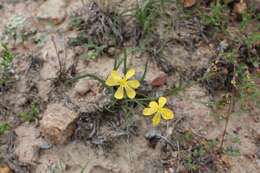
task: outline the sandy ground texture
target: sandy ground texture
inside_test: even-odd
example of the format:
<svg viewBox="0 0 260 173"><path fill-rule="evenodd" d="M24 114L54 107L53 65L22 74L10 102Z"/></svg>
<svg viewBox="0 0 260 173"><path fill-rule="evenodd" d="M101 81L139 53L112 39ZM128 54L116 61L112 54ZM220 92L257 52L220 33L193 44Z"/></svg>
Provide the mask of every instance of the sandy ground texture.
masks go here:
<svg viewBox="0 0 260 173"><path fill-rule="evenodd" d="M211 37L204 33L202 24L194 17L187 18L178 9L180 4L173 1L167 6L166 11L169 21L157 21L151 37L144 39L147 45L140 51L141 35L144 34L131 16L131 12L136 6L137 0L98 0L94 2L86 0L0 0L0 42L6 43L15 56L11 66L11 78L10 83L0 87L0 123L7 122L10 126L9 131L0 135L0 173L176 173L208 173L212 172L225 173L260 173L260 109L256 105L248 103L245 111L241 103L234 105L228 124L222 151L219 150L225 125L229 105L217 107L214 101L224 99L226 92L222 86L221 79L217 80L216 85L211 80L206 84L197 80L207 70L220 49L226 49L229 45L229 39L236 38L244 34L240 32L236 22L232 21L226 30L231 36L226 38L225 34ZM135 68L137 77L141 77L148 60L147 72L144 81L144 85L140 90L151 97L165 95L168 101L167 106L175 113L175 118L169 122L162 121L160 126L153 128L151 124L151 119L142 115L142 107L136 106L130 120L124 117L124 113L117 112L113 114L103 110L111 102L101 84L95 80L86 78L73 81L78 75L92 73L105 80L114 66L115 59L122 56L127 48L127 66ZM88 57L92 49L85 47L86 39L92 38L97 44L106 45L100 54L93 58ZM122 13L126 14L114 25L113 15ZM37 117L33 119L22 119L23 115L33 116L36 111ZM185 6L193 6L193 0ZM81 21L75 20L77 16L81 16ZM112 40L109 33L114 33Z"/></svg>

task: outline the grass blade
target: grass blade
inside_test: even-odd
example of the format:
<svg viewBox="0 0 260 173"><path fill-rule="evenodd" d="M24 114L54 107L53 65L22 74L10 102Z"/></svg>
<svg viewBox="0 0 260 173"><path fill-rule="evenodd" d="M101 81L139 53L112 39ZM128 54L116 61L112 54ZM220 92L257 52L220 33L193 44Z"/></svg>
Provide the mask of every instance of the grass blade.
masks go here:
<svg viewBox="0 0 260 173"><path fill-rule="evenodd" d="M148 57L145 65L145 67L144 72L140 80L141 84L143 82L147 73L148 67L148 62L149 64Z"/></svg>

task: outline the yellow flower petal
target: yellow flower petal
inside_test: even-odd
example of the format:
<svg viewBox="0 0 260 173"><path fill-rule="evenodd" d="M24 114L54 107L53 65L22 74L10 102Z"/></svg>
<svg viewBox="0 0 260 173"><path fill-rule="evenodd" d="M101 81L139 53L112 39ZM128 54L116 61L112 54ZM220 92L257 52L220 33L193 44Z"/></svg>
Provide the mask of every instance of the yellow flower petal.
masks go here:
<svg viewBox="0 0 260 173"><path fill-rule="evenodd" d="M122 99L124 96L124 89L121 85L117 90L114 96L116 99Z"/></svg>
<svg viewBox="0 0 260 173"><path fill-rule="evenodd" d="M160 97L159 100L159 105L161 108L166 104L167 100L165 97Z"/></svg>
<svg viewBox="0 0 260 173"><path fill-rule="evenodd" d="M150 115L154 114L157 110L158 109L152 108L145 108L143 111L143 115L149 116Z"/></svg>
<svg viewBox="0 0 260 173"><path fill-rule="evenodd" d="M131 80L127 81L127 83L129 86L130 87L135 89L139 87L140 86L140 82L137 80Z"/></svg>
<svg viewBox="0 0 260 173"><path fill-rule="evenodd" d="M122 79L119 73L115 70L113 70L110 75L106 81L106 85L111 86L115 86L119 85L119 81Z"/></svg>
<svg viewBox="0 0 260 173"><path fill-rule="evenodd" d="M127 85L126 84L125 88L127 96L131 99L133 99L136 95L136 94L135 90L130 87Z"/></svg>
<svg viewBox="0 0 260 173"><path fill-rule="evenodd" d="M149 107L154 108L156 108L158 111L158 107L159 107L157 103L158 102L152 101L149 103Z"/></svg>
<svg viewBox="0 0 260 173"><path fill-rule="evenodd" d="M170 109L164 108L163 107L161 111L163 119L168 120L173 119L174 118L174 114L173 113Z"/></svg>
<svg viewBox="0 0 260 173"><path fill-rule="evenodd" d="M135 70L133 69L129 69L131 70L128 70L125 76L126 79L128 79L134 76L135 74Z"/></svg>
<svg viewBox="0 0 260 173"><path fill-rule="evenodd" d="M112 78L108 78L106 81L106 85L111 86L115 86L119 85L119 81L117 81Z"/></svg>
<svg viewBox="0 0 260 173"><path fill-rule="evenodd" d="M116 80L121 80L122 79L119 73L117 72L119 71L113 70L111 73L111 77Z"/></svg>
<svg viewBox="0 0 260 173"><path fill-rule="evenodd" d="M157 112L153 118L152 120L152 124L153 126L157 126L160 122L161 118L161 116L159 112Z"/></svg>

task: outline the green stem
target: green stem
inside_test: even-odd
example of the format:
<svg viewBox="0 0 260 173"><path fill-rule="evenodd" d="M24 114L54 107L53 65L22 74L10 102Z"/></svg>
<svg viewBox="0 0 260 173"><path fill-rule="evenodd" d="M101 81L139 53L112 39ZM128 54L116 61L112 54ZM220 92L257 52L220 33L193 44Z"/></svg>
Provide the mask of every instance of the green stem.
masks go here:
<svg viewBox="0 0 260 173"><path fill-rule="evenodd" d="M145 65L145 67L144 72L140 80L141 84L144 80L147 72L148 66L148 61L149 63L148 57Z"/></svg>
<svg viewBox="0 0 260 173"><path fill-rule="evenodd" d="M124 53L124 73L126 76L127 70L127 52L125 48Z"/></svg>
<svg viewBox="0 0 260 173"><path fill-rule="evenodd" d="M103 87L109 89L110 91L111 88L106 85L105 82L105 81L93 74L87 74L79 76L78 76L74 78L71 80L69 81L74 82L80 79L88 77L98 81L102 84Z"/></svg>
<svg viewBox="0 0 260 173"><path fill-rule="evenodd" d="M137 99L139 98L135 99L125 99L124 101L128 102L135 101L149 101L159 99L157 97L155 98L141 98Z"/></svg>

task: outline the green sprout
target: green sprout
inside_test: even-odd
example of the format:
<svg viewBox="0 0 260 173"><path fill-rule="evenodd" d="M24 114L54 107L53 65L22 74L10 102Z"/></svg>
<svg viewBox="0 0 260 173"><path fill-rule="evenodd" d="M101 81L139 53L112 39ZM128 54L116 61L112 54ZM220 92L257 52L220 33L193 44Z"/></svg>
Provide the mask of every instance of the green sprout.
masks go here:
<svg viewBox="0 0 260 173"><path fill-rule="evenodd" d="M21 111L20 116L23 121L29 122L32 122L36 120L37 118L38 120L39 109L36 103L33 103L31 106L31 110L27 112L22 112Z"/></svg>
<svg viewBox="0 0 260 173"><path fill-rule="evenodd" d="M0 58L1 58L0 63L0 85L6 85L10 79L11 78L11 74L10 69L11 71L11 65L14 58L15 57L12 52L8 48L6 44L1 44L0 46L3 48L2 55Z"/></svg>
<svg viewBox="0 0 260 173"><path fill-rule="evenodd" d="M11 127L10 126L8 123L0 123L0 135L3 135L6 131L10 130Z"/></svg>

